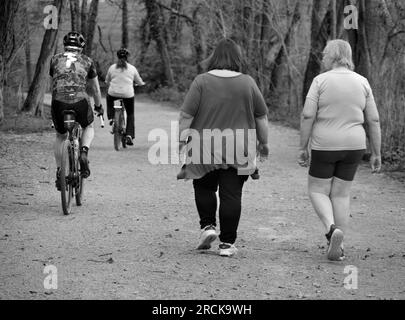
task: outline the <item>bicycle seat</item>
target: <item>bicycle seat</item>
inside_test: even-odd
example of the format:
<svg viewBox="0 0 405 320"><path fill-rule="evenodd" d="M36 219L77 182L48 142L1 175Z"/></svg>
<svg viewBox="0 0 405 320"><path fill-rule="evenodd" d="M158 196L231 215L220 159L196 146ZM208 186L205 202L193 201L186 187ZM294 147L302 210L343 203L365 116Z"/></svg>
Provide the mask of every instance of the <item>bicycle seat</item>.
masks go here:
<svg viewBox="0 0 405 320"><path fill-rule="evenodd" d="M72 117L76 117L76 112L73 110L64 110L63 112L64 116L69 115L74 116Z"/></svg>
<svg viewBox="0 0 405 320"><path fill-rule="evenodd" d="M64 120L64 125L67 130L70 131L73 129L76 121L76 112L72 110L65 110L64 112L63 110Z"/></svg>
<svg viewBox="0 0 405 320"><path fill-rule="evenodd" d="M114 108L117 109L121 109L123 106L123 101L120 99L116 100L114 100Z"/></svg>

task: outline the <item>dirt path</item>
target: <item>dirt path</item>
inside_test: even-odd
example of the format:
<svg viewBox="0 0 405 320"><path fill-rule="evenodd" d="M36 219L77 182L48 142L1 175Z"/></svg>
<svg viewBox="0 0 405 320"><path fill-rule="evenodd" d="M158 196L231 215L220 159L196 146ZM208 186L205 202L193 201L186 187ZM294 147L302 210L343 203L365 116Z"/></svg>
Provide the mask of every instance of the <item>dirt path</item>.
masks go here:
<svg viewBox="0 0 405 320"><path fill-rule="evenodd" d="M68 217L61 215L59 195L54 188L55 167L51 148L53 137L52 133L21 135L0 133L0 299L67 299L291 299L405 299L405 186L383 175L371 175L367 167L361 167L353 190L352 227L347 237L346 247L348 258L344 263L331 263L326 260L322 229L306 195L306 171L296 165L297 132L277 125L271 125L270 136L272 154L269 162L261 166L261 181L248 181L244 194L243 211L237 244L240 253L234 258L221 258L213 251L207 255L194 251L199 236L198 223L191 182L176 182L177 166L151 166L147 158L148 149L153 144L147 141L149 130L156 128L168 129L177 115L176 110L143 101L137 104L137 138L135 147L119 154L112 149L112 138L107 129L98 129L91 153L92 176L87 183L85 204ZM58 290L46 291L43 286L45 265L55 265L58 271ZM358 290L348 290L343 287L346 265L358 267Z"/></svg>

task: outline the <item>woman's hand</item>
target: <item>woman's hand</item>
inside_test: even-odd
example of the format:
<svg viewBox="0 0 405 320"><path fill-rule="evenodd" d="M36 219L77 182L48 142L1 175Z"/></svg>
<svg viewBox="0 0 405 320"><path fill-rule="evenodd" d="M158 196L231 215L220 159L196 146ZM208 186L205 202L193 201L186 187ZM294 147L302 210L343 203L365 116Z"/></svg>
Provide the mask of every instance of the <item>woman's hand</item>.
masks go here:
<svg viewBox="0 0 405 320"><path fill-rule="evenodd" d="M259 143L258 147L259 159L262 163L263 162L266 160L268 160L270 150L269 145L270 144L263 144Z"/></svg>
<svg viewBox="0 0 405 320"><path fill-rule="evenodd" d="M300 149L298 158L298 162L300 166L304 167L308 167L309 165L309 153L308 149Z"/></svg>
<svg viewBox="0 0 405 320"><path fill-rule="evenodd" d="M380 173L382 165L381 155L372 155L370 159L371 169L372 167L372 173Z"/></svg>

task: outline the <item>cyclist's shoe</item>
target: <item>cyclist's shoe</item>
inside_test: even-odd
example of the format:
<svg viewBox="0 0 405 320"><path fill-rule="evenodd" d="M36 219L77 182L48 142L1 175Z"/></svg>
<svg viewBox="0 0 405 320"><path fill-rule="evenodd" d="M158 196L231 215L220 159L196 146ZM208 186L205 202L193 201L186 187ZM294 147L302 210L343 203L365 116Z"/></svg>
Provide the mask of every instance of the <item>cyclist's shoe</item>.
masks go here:
<svg viewBox="0 0 405 320"><path fill-rule="evenodd" d="M61 185L60 178L61 172L61 168L58 168L56 172L56 175L55 186L59 192L60 190L61 192Z"/></svg>
<svg viewBox="0 0 405 320"><path fill-rule="evenodd" d="M237 249L233 244L225 243L221 243L219 246L220 253L219 251L220 256L226 257L230 257L235 255L236 254L238 250Z"/></svg>
<svg viewBox="0 0 405 320"><path fill-rule="evenodd" d="M335 225L332 225L328 234L325 235L328 241L328 243L327 258L332 261L341 261L344 259L343 240L344 236L342 230L338 229Z"/></svg>
<svg viewBox="0 0 405 320"><path fill-rule="evenodd" d="M133 140L131 136L127 135L126 138L126 143L128 146L132 146L134 145Z"/></svg>
<svg viewBox="0 0 405 320"><path fill-rule="evenodd" d="M197 250L207 250L211 248L211 243L216 240L217 236L215 228L213 225L212 225L205 227L202 231L200 238L200 242L197 248Z"/></svg>
<svg viewBox="0 0 405 320"><path fill-rule="evenodd" d="M87 179L90 175L91 174L89 166L88 155L88 149L84 147L81 149L79 161L80 161L81 176L85 179Z"/></svg>

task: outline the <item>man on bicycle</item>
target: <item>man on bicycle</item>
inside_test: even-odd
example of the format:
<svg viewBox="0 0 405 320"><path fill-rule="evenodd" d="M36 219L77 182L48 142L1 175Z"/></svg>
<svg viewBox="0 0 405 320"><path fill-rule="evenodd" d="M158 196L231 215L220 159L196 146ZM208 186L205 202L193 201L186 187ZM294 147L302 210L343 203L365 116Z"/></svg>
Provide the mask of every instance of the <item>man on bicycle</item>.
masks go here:
<svg viewBox="0 0 405 320"><path fill-rule="evenodd" d="M88 57L82 53L85 44L85 40L83 36L76 32L70 32L64 38L64 52L56 55L51 59L50 74L52 78L52 99L51 112L54 125L57 132L54 147L55 160L57 165L56 184L56 188L60 191L60 170L62 159L61 149L66 136L67 131L64 126L64 110L73 110L76 114L76 121L80 124L83 129L79 161L80 161L81 172L82 178L88 178L90 175L88 156L90 146L94 137L94 127L93 129L94 116L89 97L86 91L87 83L92 88L93 96L95 103L95 110L98 114L98 116L102 116L104 112L101 102L101 93L97 73L94 62Z"/></svg>

